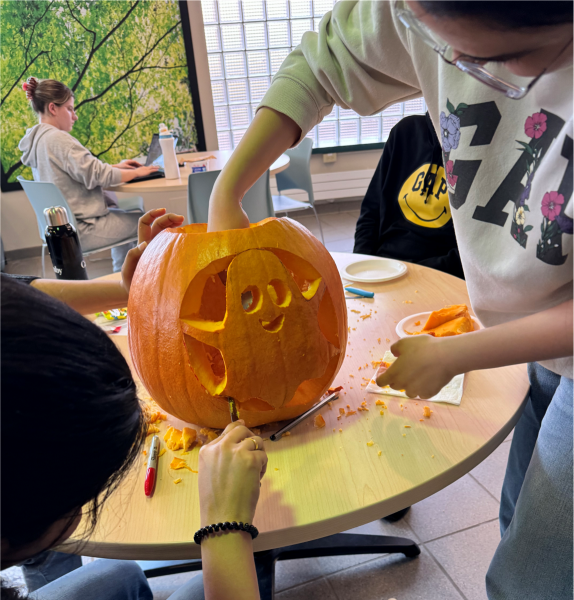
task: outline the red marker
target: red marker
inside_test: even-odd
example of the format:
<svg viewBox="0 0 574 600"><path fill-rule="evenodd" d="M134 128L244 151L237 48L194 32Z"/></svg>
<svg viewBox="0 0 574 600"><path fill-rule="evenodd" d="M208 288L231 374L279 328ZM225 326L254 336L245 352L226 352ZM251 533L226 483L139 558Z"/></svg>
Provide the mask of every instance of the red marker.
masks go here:
<svg viewBox="0 0 574 600"><path fill-rule="evenodd" d="M160 443L159 437L155 435L152 438L150 449L150 453L148 461L145 481L144 490L147 497L153 496L157 477L157 466Z"/></svg>

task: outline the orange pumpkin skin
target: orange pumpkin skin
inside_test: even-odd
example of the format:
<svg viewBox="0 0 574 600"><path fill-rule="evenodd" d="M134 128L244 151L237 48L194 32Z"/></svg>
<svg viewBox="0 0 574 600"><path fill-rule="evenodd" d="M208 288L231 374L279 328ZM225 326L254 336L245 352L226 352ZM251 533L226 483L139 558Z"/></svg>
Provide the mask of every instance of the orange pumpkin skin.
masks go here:
<svg viewBox="0 0 574 600"><path fill-rule="evenodd" d="M128 338L132 362L143 384L160 407L184 421L212 428L224 428L230 421L228 397L233 397L248 427L296 417L311 407L329 387L343 363L347 341L347 315L343 288L336 265L323 245L303 226L287 218L270 218L244 229L208 233L205 223L165 230L152 241L140 260L130 288Z"/></svg>

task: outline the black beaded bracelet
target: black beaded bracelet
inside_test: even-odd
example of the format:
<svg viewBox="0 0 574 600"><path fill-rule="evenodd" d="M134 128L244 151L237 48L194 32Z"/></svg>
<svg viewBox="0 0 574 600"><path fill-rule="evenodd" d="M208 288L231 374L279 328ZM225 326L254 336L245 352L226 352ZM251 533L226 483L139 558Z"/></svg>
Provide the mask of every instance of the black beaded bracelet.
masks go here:
<svg viewBox="0 0 574 600"><path fill-rule="evenodd" d="M248 523L239 522L226 522L224 523L219 523L207 526L200 529L194 534L194 540L196 544L200 545L203 539L210 534L222 531L244 531L250 534L253 540L259 535L258 529L255 526Z"/></svg>

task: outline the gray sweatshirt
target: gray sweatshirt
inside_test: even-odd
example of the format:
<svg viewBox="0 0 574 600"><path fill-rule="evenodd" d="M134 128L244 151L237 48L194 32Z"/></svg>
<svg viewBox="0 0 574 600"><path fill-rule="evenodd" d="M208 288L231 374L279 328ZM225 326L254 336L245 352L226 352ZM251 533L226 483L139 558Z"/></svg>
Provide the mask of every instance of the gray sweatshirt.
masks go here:
<svg viewBox="0 0 574 600"><path fill-rule="evenodd" d="M108 213L102 189L121 183L121 171L97 159L70 134L48 124L39 124L27 130L18 147L23 153L21 161L24 165L31 167L35 181L51 182L57 186L67 201L77 220L83 220L102 216Z"/></svg>

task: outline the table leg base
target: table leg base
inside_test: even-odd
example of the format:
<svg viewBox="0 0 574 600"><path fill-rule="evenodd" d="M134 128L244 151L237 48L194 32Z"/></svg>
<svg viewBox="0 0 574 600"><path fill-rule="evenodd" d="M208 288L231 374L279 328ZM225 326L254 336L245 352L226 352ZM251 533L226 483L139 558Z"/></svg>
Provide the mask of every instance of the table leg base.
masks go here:
<svg viewBox="0 0 574 600"><path fill-rule="evenodd" d="M275 564L278 560L289 560L306 558L347 555L401 553L410 558L414 558L420 554L420 549L416 543L406 538L399 537L341 533L303 543L255 553L255 559L261 600L273 600L274 596ZM144 571L145 575L149 578L192 571L201 570L201 560L176 560L172 561L137 561Z"/></svg>
<svg viewBox="0 0 574 600"><path fill-rule="evenodd" d="M289 560L305 558L348 555L401 553L410 558L420 555L420 549L416 543L406 538L398 537L355 534L342 533L295 545L255 553L255 559L261 600L273 600L274 596L275 562L279 560Z"/></svg>

